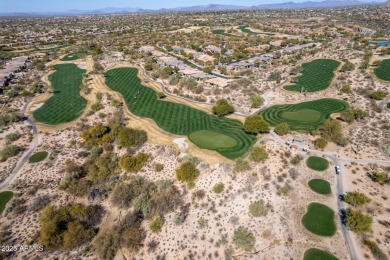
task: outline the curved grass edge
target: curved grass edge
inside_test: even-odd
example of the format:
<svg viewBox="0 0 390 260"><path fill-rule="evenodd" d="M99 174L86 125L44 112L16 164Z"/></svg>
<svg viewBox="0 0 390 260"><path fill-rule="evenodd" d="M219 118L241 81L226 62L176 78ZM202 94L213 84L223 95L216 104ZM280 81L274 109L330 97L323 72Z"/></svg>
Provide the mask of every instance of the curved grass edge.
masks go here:
<svg viewBox="0 0 390 260"><path fill-rule="evenodd" d="M37 152L30 156L29 161L31 163L37 163L45 160L49 154L47 151L39 151L41 152Z"/></svg>
<svg viewBox="0 0 390 260"><path fill-rule="evenodd" d="M329 182L323 179L312 179L307 183L310 189L315 192L322 195L327 195L331 194L331 187ZM320 188L319 186L320 184Z"/></svg>
<svg viewBox="0 0 390 260"><path fill-rule="evenodd" d="M13 192L11 191L3 191L5 192L0 192L0 215L2 214L5 209L6 206L8 202L12 199L13 195Z"/></svg>
<svg viewBox="0 0 390 260"><path fill-rule="evenodd" d="M335 221L335 215L333 210L327 206L323 204L316 202L311 202L307 207L307 211L303 216L301 220L302 225L310 232L316 235L324 237L331 237L337 232L337 227ZM327 214L329 219L326 219L327 223L326 227L320 226L320 222L323 222L320 218L325 218ZM315 214L315 219L309 218L314 216ZM323 212L317 212L321 210Z"/></svg>
<svg viewBox="0 0 390 260"><path fill-rule="evenodd" d="M306 162L306 166L311 169L317 171L324 171L328 169L329 167L329 161L326 159L321 157L315 156L311 156L307 158ZM322 164L324 165L321 165Z"/></svg>
<svg viewBox="0 0 390 260"><path fill-rule="evenodd" d="M310 248L305 251L303 260L337 260L339 259L329 252L315 248Z"/></svg>

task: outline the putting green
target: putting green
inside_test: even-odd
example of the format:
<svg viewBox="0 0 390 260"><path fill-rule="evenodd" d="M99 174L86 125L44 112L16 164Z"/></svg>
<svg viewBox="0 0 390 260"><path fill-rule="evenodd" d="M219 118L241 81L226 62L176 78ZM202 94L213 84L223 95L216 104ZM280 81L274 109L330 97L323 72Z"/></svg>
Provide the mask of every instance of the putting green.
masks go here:
<svg viewBox="0 0 390 260"><path fill-rule="evenodd" d="M202 131L197 131L192 133L189 135L189 139L195 144L201 148L206 149L231 148L237 145L237 141L233 138L227 135L222 134L218 132L209 130L200 130Z"/></svg>
<svg viewBox="0 0 390 260"><path fill-rule="evenodd" d="M304 256L304 260L338 260L338 258L331 254L325 251L315 248L311 248L307 250L306 249Z"/></svg>
<svg viewBox="0 0 390 260"><path fill-rule="evenodd" d="M13 192L9 191L4 191L6 192L1 192L0 195L0 215L2 214L4 210L7 203L11 200L13 196Z"/></svg>
<svg viewBox="0 0 390 260"><path fill-rule="evenodd" d="M308 182L308 185L313 191L323 195L327 195L331 193L331 190L330 183L322 179L313 179Z"/></svg>
<svg viewBox="0 0 390 260"><path fill-rule="evenodd" d="M283 112L281 116L287 119L291 120L300 121L315 122L321 119L321 113L318 111L307 109L303 109L301 110L296 111L292 112L288 111Z"/></svg>
<svg viewBox="0 0 390 260"><path fill-rule="evenodd" d="M34 154L29 158L29 162L31 163L35 163L40 162L44 160L45 160L48 155L48 152L46 151L41 151L39 152L38 152Z"/></svg>
<svg viewBox="0 0 390 260"><path fill-rule="evenodd" d="M307 63L302 64L302 75L294 78L296 83L284 87L285 90L299 92L314 92L323 90L329 87L332 81L334 76L334 72L340 64L340 62L335 60L329 59L317 59Z"/></svg>
<svg viewBox="0 0 390 260"><path fill-rule="evenodd" d="M306 214L302 217L302 223L305 227L307 229L311 232L317 235L324 236L333 236L336 232L336 227L334 219L334 214L333 210L326 206L322 204L318 203L310 203L307 210Z"/></svg>
<svg viewBox="0 0 390 260"><path fill-rule="evenodd" d="M235 159L246 154L251 147L257 140L254 135L250 135L244 132L242 123L237 120L208 114L204 112L185 105L158 99L154 90L143 85L138 77L138 70L133 68L118 68L107 71L105 75L105 81L108 87L122 95L130 112L140 117L152 118L160 128L172 134L191 136L189 140L194 140L194 143L200 147L213 150L230 159Z"/></svg>
<svg viewBox="0 0 390 260"><path fill-rule="evenodd" d="M323 171L327 169L329 165L329 161L321 157L313 156L311 156L307 159L306 164L308 168L318 171Z"/></svg>
<svg viewBox="0 0 390 260"><path fill-rule="evenodd" d="M379 79L387 81L390 81L390 59L386 59L381 62L378 67L374 69L374 73Z"/></svg>
<svg viewBox="0 0 390 260"><path fill-rule="evenodd" d="M260 114L270 125L275 126L281 123L285 123L289 124L291 130L296 131L311 131L319 128L325 120L329 118L332 113L338 113L348 109L348 104L344 101L336 99L325 98L317 100L304 102L296 104L274 105L265 110L260 112Z"/></svg>
<svg viewBox="0 0 390 260"><path fill-rule="evenodd" d="M56 71L52 74L49 77L54 93L42 106L33 112L33 117L40 122L51 125L57 125L63 123L70 122L81 116L87 105L87 100L80 95L81 88L85 70L79 68L74 64L61 64L53 66Z"/></svg>

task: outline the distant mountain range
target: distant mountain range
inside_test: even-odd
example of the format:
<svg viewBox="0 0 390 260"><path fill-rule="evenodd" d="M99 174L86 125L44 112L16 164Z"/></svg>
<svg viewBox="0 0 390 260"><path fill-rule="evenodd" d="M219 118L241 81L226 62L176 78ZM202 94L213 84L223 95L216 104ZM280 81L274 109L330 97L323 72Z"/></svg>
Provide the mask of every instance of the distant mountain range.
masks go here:
<svg viewBox="0 0 390 260"><path fill-rule="evenodd" d="M133 8L115 8L111 7L95 10L80 10L74 9L62 12L33 12L29 13L15 12L0 12L0 16L63 16L86 15L113 14L136 13L159 12L169 12L192 11L208 11L231 10L245 10L268 9L282 9L305 8L339 7L363 5L378 4L390 4L390 0L387 0L385 3L376 1L368 2L363 2L356 0L326 0L318 2L310 1L295 3L297 2L289 2L274 4L266 4L254 6L221 5L216 4L202 5L186 7L169 8L169 9L164 8L155 10L151 9Z"/></svg>

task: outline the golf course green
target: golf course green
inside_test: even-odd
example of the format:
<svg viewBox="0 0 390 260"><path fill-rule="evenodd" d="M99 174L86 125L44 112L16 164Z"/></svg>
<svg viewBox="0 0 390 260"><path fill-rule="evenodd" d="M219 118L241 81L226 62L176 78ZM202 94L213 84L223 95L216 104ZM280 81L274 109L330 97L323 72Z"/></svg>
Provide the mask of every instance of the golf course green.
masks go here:
<svg viewBox="0 0 390 260"><path fill-rule="evenodd" d="M150 118L155 121L160 128L172 134L189 136L189 138L193 143L202 148L213 150L230 159L235 159L244 155L256 141L256 137L248 134L243 131L241 122L231 119L208 114L204 112L185 105L158 99L154 90L143 85L137 75L138 70L134 68L119 68L110 70L105 75L105 81L107 86L113 90L118 92L123 96L129 111L138 116L143 117Z"/></svg>
<svg viewBox="0 0 390 260"><path fill-rule="evenodd" d="M381 62L378 67L374 69L374 74L380 79L386 81L390 81L390 59L386 59Z"/></svg>
<svg viewBox="0 0 390 260"><path fill-rule="evenodd" d="M341 112L347 110L348 104L344 101L336 99L325 98L318 100L304 102L296 104L274 105L259 113L270 125L274 126L284 122L289 124L291 130L298 131L311 131L319 128L325 120L329 118L331 114Z"/></svg>
<svg viewBox="0 0 390 260"><path fill-rule="evenodd" d="M216 35L222 35L232 37L230 36L235 36L235 35L228 33L224 32L226 31L222 29L214 29L216 30L212 30L212 33Z"/></svg>
<svg viewBox="0 0 390 260"><path fill-rule="evenodd" d="M276 34L271 33L259 32L261 33L252 31L250 29L246 28L248 26L240 26L236 28L240 30L244 33L246 33L252 35L265 35L272 36Z"/></svg>
<svg viewBox="0 0 390 260"><path fill-rule="evenodd" d="M310 189L317 193L324 195L326 195L331 194L331 190L330 183L325 180L321 179L313 179L308 182L308 187L309 185Z"/></svg>
<svg viewBox="0 0 390 260"><path fill-rule="evenodd" d="M321 157L314 156L310 156L306 161L306 163L307 167L313 170L319 171L323 171L327 169L329 165L329 161Z"/></svg>
<svg viewBox="0 0 390 260"><path fill-rule="evenodd" d="M29 158L29 162L31 163L35 163L40 162L46 159L48 155L48 152L46 151L42 151L38 152L34 154Z"/></svg>
<svg viewBox="0 0 390 260"><path fill-rule="evenodd" d="M326 206L322 204L313 202L309 204L306 214L302 217L302 223L306 229L313 233L317 235L324 236L333 236L336 232L336 227L334 219L334 214L333 210Z"/></svg>
<svg viewBox="0 0 390 260"><path fill-rule="evenodd" d="M331 254L325 251L315 248L311 248L307 250L306 249L304 256L304 260L338 260L338 258Z"/></svg>
<svg viewBox="0 0 390 260"><path fill-rule="evenodd" d="M7 203L11 200L13 196L13 192L9 191L4 191L6 192L1 192L0 195L0 215L2 214L5 208Z"/></svg>
<svg viewBox="0 0 390 260"><path fill-rule="evenodd" d="M284 87L285 90L299 92L314 92L323 90L329 87L332 81L334 76L334 72L340 64L340 62L336 60L328 59L317 59L310 62L302 64L302 68L301 75L294 78L294 84L290 85Z"/></svg>
<svg viewBox="0 0 390 260"><path fill-rule="evenodd" d="M63 61L71 61L76 60L82 58L84 58L87 54L87 52L79 52L77 53L72 53L65 56L60 60Z"/></svg>
<svg viewBox="0 0 390 260"><path fill-rule="evenodd" d="M33 112L33 117L39 122L51 125L55 125L72 121L79 117L83 112L87 105L87 100L80 95L81 88L85 70L79 68L74 64L61 64L53 66L56 72L48 76L53 89L54 94L39 108Z"/></svg>

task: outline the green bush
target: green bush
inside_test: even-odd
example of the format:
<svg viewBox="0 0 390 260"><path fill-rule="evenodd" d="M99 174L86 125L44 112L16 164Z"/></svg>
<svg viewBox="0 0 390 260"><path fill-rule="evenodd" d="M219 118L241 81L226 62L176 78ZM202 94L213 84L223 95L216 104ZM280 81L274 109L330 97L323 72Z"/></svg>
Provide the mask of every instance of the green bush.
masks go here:
<svg viewBox="0 0 390 260"><path fill-rule="evenodd" d="M250 170L251 168L248 161L243 159L237 159L234 167L234 171L237 172L244 172Z"/></svg>
<svg viewBox="0 0 390 260"><path fill-rule="evenodd" d="M124 127L122 128L121 128L118 134L118 144L121 146L128 148L135 147L139 147L143 145L147 140L148 139L147 134L146 132L142 130L138 130Z"/></svg>
<svg viewBox="0 0 390 260"><path fill-rule="evenodd" d="M266 150L266 147L262 146L261 147L257 146L255 148L254 146L250 155L251 160L255 161L256 162L263 162L268 159L268 154Z"/></svg>
<svg viewBox="0 0 390 260"><path fill-rule="evenodd" d="M259 217L266 216L268 212L268 211L265 205L264 206L264 201L260 200L261 201L257 201L250 203L249 208L249 214L253 217Z"/></svg>
<svg viewBox="0 0 390 260"><path fill-rule="evenodd" d="M252 95L254 96L251 96L251 108L260 108L264 103L264 99L260 96L256 95Z"/></svg>
<svg viewBox="0 0 390 260"><path fill-rule="evenodd" d="M215 184L213 188L213 192L217 193L218 194L222 193L224 189L224 185L221 181L220 183Z"/></svg>
<svg viewBox="0 0 390 260"><path fill-rule="evenodd" d="M96 112L104 108L104 106L102 104L98 103L94 103L94 105L93 103L91 107L92 111L94 111Z"/></svg>
<svg viewBox="0 0 390 260"><path fill-rule="evenodd" d="M384 185L390 182L390 177L389 179L388 173L384 172L374 172L369 175L370 177L373 181L378 183L383 186Z"/></svg>
<svg viewBox="0 0 390 260"><path fill-rule="evenodd" d="M181 164L177 170L176 168L176 176L177 180L181 182L185 182L190 183L195 181L196 180L200 173L198 169L190 162L185 162Z"/></svg>
<svg viewBox="0 0 390 260"><path fill-rule="evenodd" d="M328 142L325 138L321 137L316 139L313 142L313 143L315 146L316 147L323 150L324 149L325 149L328 144Z"/></svg>
<svg viewBox="0 0 390 260"><path fill-rule="evenodd" d="M370 93L369 96L371 99L378 100L383 100L388 94L389 93L384 91L378 90L380 91L375 91Z"/></svg>
<svg viewBox="0 0 390 260"><path fill-rule="evenodd" d="M363 239L363 244L365 245L369 248L373 255L375 259L382 260L388 260L388 258L386 254L380 249L376 242L367 239Z"/></svg>
<svg viewBox="0 0 390 260"><path fill-rule="evenodd" d="M134 156L128 155L124 155L119 161L119 165L120 165L122 169L126 170L128 172L132 173L136 173L141 170L146 163L149 158L149 155L142 153L138 153L138 154Z"/></svg>
<svg viewBox="0 0 390 260"><path fill-rule="evenodd" d="M252 232L247 229L243 227L240 227L234 231L233 240L233 242L235 246L248 252L252 251L253 250L255 246L256 240Z"/></svg>
<svg viewBox="0 0 390 260"><path fill-rule="evenodd" d="M212 109L213 114L215 114L220 117L225 116L234 112L234 107L228 103L228 101L224 99L221 99L217 101L217 103Z"/></svg>
<svg viewBox="0 0 390 260"><path fill-rule="evenodd" d="M246 119L243 127L244 131L250 134L268 133L269 131L269 124L263 120L263 118L259 115L255 115L251 116L248 116Z"/></svg>
<svg viewBox="0 0 390 260"><path fill-rule="evenodd" d="M159 163L155 163L154 162L153 167L156 172L159 172L163 170L164 169L164 165Z"/></svg>
<svg viewBox="0 0 390 260"><path fill-rule="evenodd" d="M351 86L347 85L345 85L341 87L340 90L341 93L345 93L347 94L352 93L352 91Z"/></svg>
<svg viewBox="0 0 390 260"><path fill-rule="evenodd" d="M164 224L164 220L163 219L159 217L155 217L150 223L149 226L150 230L154 233L160 233Z"/></svg>
<svg viewBox="0 0 390 260"><path fill-rule="evenodd" d="M120 229L116 228L112 228L114 229L104 229L100 230L98 234L94 239L92 243L96 251L98 256L102 259L114 259L115 256L120 246Z"/></svg>
<svg viewBox="0 0 390 260"><path fill-rule="evenodd" d="M290 164L296 165L300 163L303 159L304 157L302 155L298 154L296 155L292 158L290 162L292 163Z"/></svg>
<svg viewBox="0 0 390 260"><path fill-rule="evenodd" d="M17 140L21 137L21 135L19 131L16 131L12 133L6 135L5 138L7 143L11 143Z"/></svg>
<svg viewBox="0 0 390 260"><path fill-rule="evenodd" d="M288 124L286 123L283 123L276 125L274 130L277 134L282 136L288 134L290 132L290 128Z"/></svg>
<svg viewBox="0 0 390 260"><path fill-rule="evenodd" d="M0 151L0 156L2 160L6 160L11 157L15 156L19 153L20 149L17 145L7 145L2 149Z"/></svg>
<svg viewBox="0 0 390 260"><path fill-rule="evenodd" d="M95 234L94 226L98 224L103 214L103 209L99 206L85 206L82 204L74 204L60 207L50 206L46 207L42 212L39 221L41 227L38 239L39 243L43 245L47 250L51 251L61 249L69 250L78 247L91 240Z"/></svg>
<svg viewBox="0 0 390 260"><path fill-rule="evenodd" d="M356 233L361 233L370 232L373 220L372 217L364 214L359 210L358 211L354 211L350 209L347 210L346 219L346 224L349 229Z"/></svg>
<svg viewBox="0 0 390 260"><path fill-rule="evenodd" d="M94 184L97 184L102 183L106 181L113 176L120 173L120 169L118 166L118 159L116 155L111 154L107 153L100 156L96 158L92 158L90 159L92 160L87 162L88 166L87 167L87 179L91 180Z"/></svg>
<svg viewBox="0 0 390 260"><path fill-rule="evenodd" d="M358 206L371 202L371 199L365 195L366 194L360 192L354 191L355 192L350 192L345 195L344 196L344 200L348 203L354 206Z"/></svg>

